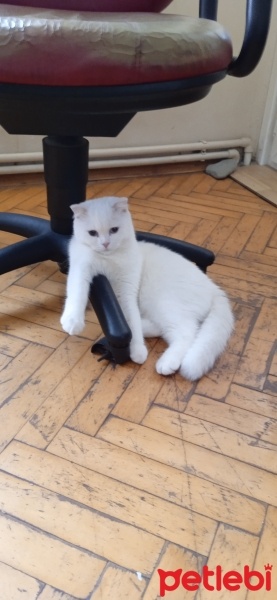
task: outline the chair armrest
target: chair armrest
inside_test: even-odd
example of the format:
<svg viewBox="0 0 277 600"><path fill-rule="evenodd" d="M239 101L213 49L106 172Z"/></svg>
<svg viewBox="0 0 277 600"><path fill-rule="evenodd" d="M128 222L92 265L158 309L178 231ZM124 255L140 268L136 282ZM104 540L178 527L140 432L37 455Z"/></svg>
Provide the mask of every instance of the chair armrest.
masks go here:
<svg viewBox="0 0 277 600"><path fill-rule="evenodd" d="M272 4L273 0L247 0L246 11L246 20L244 37L242 46L238 57L233 59L228 69L228 74L237 77L243 77L249 75L256 67L263 53L268 34L270 22ZM217 12L218 0L199 0L199 17L213 20L217 20Z"/></svg>
<svg viewBox="0 0 277 600"><path fill-rule="evenodd" d="M269 30L272 4L272 0L247 0L245 34L241 50L239 56L233 60L228 70L228 74L237 77L243 77L249 75L256 67L263 53Z"/></svg>
<svg viewBox="0 0 277 600"><path fill-rule="evenodd" d="M204 18L212 20L217 20L217 16L218 0L200 0L199 3L199 16L200 18Z"/></svg>

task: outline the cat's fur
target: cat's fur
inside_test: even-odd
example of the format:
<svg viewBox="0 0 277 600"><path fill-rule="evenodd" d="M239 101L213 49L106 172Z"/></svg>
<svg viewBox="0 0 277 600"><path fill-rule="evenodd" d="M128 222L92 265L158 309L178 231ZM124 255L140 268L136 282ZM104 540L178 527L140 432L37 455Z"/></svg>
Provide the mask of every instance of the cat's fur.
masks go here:
<svg viewBox="0 0 277 600"><path fill-rule="evenodd" d="M67 283L67 297L61 321L63 329L71 335L78 334L83 330L85 323L84 319L90 284L94 276L100 273L106 275L110 282L132 332L130 355L133 361L140 364L146 360L148 352L143 337L161 336L169 346L157 361L156 368L158 373L168 375L178 371L189 380L197 380L210 370L225 347L233 329L233 317L228 300L224 292L215 284L194 264L166 248L150 243L137 241L126 198L113 198L109 197L86 201L71 207L74 214L74 233L69 246L69 259L70 265Z"/></svg>

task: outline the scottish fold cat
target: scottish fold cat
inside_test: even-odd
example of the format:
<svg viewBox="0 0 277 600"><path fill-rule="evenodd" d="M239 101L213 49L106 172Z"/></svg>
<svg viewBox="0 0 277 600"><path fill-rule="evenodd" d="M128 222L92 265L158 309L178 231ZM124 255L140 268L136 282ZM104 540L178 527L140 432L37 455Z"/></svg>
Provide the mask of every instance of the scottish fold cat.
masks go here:
<svg viewBox="0 0 277 600"><path fill-rule="evenodd" d="M152 243L137 241L128 204L127 198L106 197L87 201L71 206L74 216L74 232L69 245L69 268L65 306L61 319L61 325L66 332L72 335L81 333L85 325L85 314L90 284L94 276L101 273L109 279L132 333L132 339L130 345L130 357L135 362L141 364L146 360L148 351L144 341L145 337L162 337L168 346L156 363L156 371L162 375L169 375L178 371L186 378L192 381L199 379L212 368L216 360L223 351L232 332L234 320L226 294L201 271L196 265L164 247Z"/></svg>

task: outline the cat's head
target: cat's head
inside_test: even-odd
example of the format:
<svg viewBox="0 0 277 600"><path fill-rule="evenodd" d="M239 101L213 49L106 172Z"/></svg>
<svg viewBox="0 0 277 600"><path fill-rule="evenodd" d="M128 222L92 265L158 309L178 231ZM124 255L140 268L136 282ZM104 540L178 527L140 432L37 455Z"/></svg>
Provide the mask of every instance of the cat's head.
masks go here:
<svg viewBox="0 0 277 600"><path fill-rule="evenodd" d="M74 234L77 239L84 243L88 244L95 252L106 254L112 252L121 247L125 246L128 241L134 237L134 231L131 216L128 209L128 198L107 197L84 201L79 204L70 205L74 215Z"/></svg>

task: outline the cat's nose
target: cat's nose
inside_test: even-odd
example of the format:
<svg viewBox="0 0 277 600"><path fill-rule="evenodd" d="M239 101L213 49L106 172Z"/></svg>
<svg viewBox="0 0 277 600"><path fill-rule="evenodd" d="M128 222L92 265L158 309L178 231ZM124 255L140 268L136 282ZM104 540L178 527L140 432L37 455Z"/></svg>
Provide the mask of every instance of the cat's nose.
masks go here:
<svg viewBox="0 0 277 600"><path fill-rule="evenodd" d="M104 242L103 244L104 248L106 248L107 249L110 243L111 242Z"/></svg>

